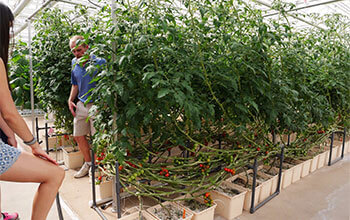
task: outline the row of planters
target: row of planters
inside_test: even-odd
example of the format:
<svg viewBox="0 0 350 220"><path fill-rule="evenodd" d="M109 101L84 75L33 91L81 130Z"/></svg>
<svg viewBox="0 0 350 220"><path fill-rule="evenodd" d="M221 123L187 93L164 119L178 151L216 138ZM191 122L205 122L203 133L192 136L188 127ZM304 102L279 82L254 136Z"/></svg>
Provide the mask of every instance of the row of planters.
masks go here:
<svg viewBox="0 0 350 220"><path fill-rule="evenodd" d="M69 133L72 117L67 107L66 100L69 95L70 64L69 36L82 33L90 46L90 53L106 58L107 64L96 77L97 87L92 92L95 106L90 113L95 115L95 126L98 132L93 136L93 143L100 169L108 176L115 176L116 172L120 171L120 182L124 190L134 196L152 198L158 203L174 200L175 195L184 193L187 197L201 198L237 173L251 175L246 169L256 158L261 164L272 165L284 144L286 157L290 163L318 153L313 146L322 146L331 131L350 126L350 87L349 83L350 67L349 33L342 33L349 19L338 15L319 17L315 16L309 17L316 22L323 22L327 27L326 31L311 28L301 31L293 29L284 13L289 9L276 1L273 7L281 13L278 20L265 20L260 11L243 1L213 1L209 0L172 2L159 0L142 0L116 4L115 19L111 18L112 9L106 4L92 16L82 7L72 12L63 13L58 10L46 10L36 22L36 35L33 40L36 63L37 95L43 106L56 114L55 126L65 128ZM291 144L287 146L286 135L293 137ZM254 200L264 199L269 193L265 192ZM235 178L236 183L245 180L244 185L250 182L242 178ZM283 178L282 188L290 181ZM120 165L119 169L114 167L117 160ZM79 22L70 19L75 17Z"/></svg>
<svg viewBox="0 0 350 220"><path fill-rule="evenodd" d="M230 172L233 176L226 179L217 187L213 191L205 193L202 199L190 197L186 200L184 196L175 199L180 206L169 202L162 204L166 207L172 206L172 210L159 211L164 207L160 205L147 209L150 214L143 210L142 215L147 219L156 219L151 215L167 215L168 211L171 216L184 217L185 220L188 217L183 210L193 210L186 213L193 213L193 219L213 219L214 212L219 215L227 219L232 219L238 216L242 213L243 209L249 211L251 207L252 191L253 178L252 180L253 169L242 171L237 175L233 170L225 168L225 172ZM313 146L307 150L307 154L297 157L289 157L291 148L287 148L286 157L282 165L283 170L281 178L280 188L284 189L293 183L305 177L317 169L321 168L328 163L330 142L327 138L326 141L317 146ZM266 159L260 163L258 168L254 202L254 206L263 201L272 194L276 192L278 185L278 165L279 161L273 161L266 163ZM49 138L49 146L54 148L58 146L63 146L64 156L64 163L68 168L73 169L80 167L83 163L83 159L80 152L68 153L70 148L74 148L74 144L69 136L63 135ZM97 187L97 198L104 199L112 197L112 188L113 183L112 179L102 168L101 164L98 162L99 168L95 174ZM332 161L341 156L343 140L343 136L337 136L333 142L332 157ZM350 153L350 140L345 141L344 154ZM125 219L132 219L141 213L135 212L122 218ZM103 153L100 157L96 157L97 161L101 161L105 155ZM292 141L297 142L295 139L296 135L291 135ZM304 138L302 142L308 142ZM164 168L163 172L168 172ZM181 205L186 207L180 208Z"/></svg>
<svg viewBox="0 0 350 220"><path fill-rule="evenodd" d="M252 202L253 170L249 169L232 176L222 181L220 185L209 192L202 194L198 193L198 196L175 196L172 202L165 202L140 211L139 207L136 207L133 213L129 213L122 217L123 220L138 219L141 214L144 219L181 219L210 220L214 218L214 213L226 219L233 219L241 214L243 210L250 211ZM306 156L298 159L287 157L282 164L283 171L281 177L280 189L282 190L317 170L328 164L329 148L329 140L319 145L312 147ZM275 163L264 163L262 161L258 167L254 199L254 206L262 202L277 191L278 187L278 178L279 166ZM98 190L102 199L107 198L112 196L112 180L105 177L101 178L97 177L99 185ZM335 140L332 152L334 156L332 160L341 156L342 144L342 139ZM344 154L350 153L350 140L345 141ZM105 193L109 190L109 194Z"/></svg>
<svg viewBox="0 0 350 220"><path fill-rule="evenodd" d="M238 216L242 213L242 210L250 211L252 195L252 169L244 173L244 172L227 179L218 187L220 188L212 192L212 198L218 203L217 201L222 201L222 206L218 205L218 214L227 219L232 219ZM328 164L328 160L329 150L322 146L318 146L312 149L322 153L314 155L311 154L301 160L297 160L289 158L286 159L282 166L283 170L280 187L283 189L298 181L306 176ZM257 178L257 182L255 190L254 205L255 206L263 201L272 194L276 192L278 183L278 166L268 165L262 165L258 167ZM334 146L333 151L335 157L340 157L341 153L342 142L339 142ZM344 154L349 153L350 141L348 140L345 147ZM225 191L231 193L229 197Z"/></svg>

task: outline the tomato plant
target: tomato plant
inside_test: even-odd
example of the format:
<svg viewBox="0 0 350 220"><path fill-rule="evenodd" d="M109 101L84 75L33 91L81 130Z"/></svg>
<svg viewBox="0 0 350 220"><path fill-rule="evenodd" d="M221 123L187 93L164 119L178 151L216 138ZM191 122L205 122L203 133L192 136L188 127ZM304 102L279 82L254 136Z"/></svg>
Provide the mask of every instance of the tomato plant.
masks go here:
<svg viewBox="0 0 350 220"><path fill-rule="evenodd" d="M30 86L29 60L28 59L29 52L27 47L27 43L20 41L18 41L14 47L11 54L11 58L9 64L10 67L9 72L9 79L12 91L12 96L16 106L20 107L22 109L31 109ZM35 107L39 109L38 101L36 96L34 96ZM37 78L33 76L33 85L35 89L37 82Z"/></svg>
<svg viewBox="0 0 350 220"><path fill-rule="evenodd" d="M285 6L279 3L273 6L280 11L279 19L266 20L261 12L244 1L214 1L208 0L175 2L163 0L142 0L117 4L114 21L111 14L108 4L91 17L81 11L82 20L78 23L71 22L67 16L60 12L46 12L36 26L39 30L36 39L36 52L38 60L38 96L47 107L58 114L61 121L69 124L66 102L69 92L69 61L71 57L68 47L69 36L83 31L91 46L90 51L107 59L107 66L96 76L97 87L92 91L96 105L92 110L96 115L96 127L98 131L93 138L95 149L106 154L101 164L112 176L116 171L113 165L117 159L121 166L121 184L135 186L139 194L164 199L170 194L178 192L191 194L207 190L257 158L267 163L280 151L281 144L286 145L285 140L279 142L271 140L273 135L281 136L294 133L297 139L285 149L288 157L304 157L314 144L323 142L329 132L340 126L349 127L350 89L348 79L350 73L349 33L339 33L349 19L337 15L326 17L310 16L316 21L323 21L328 30L310 28L300 31L294 28L285 15ZM165 191L160 191L151 181L163 182Z"/></svg>

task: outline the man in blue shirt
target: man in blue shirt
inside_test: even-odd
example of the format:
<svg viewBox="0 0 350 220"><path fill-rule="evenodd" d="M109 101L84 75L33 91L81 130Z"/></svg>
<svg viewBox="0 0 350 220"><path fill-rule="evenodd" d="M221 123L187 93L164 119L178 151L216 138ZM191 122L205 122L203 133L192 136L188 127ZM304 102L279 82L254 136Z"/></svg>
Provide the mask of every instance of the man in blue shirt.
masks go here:
<svg viewBox="0 0 350 220"><path fill-rule="evenodd" d="M85 176L89 173L89 169L91 165L91 160L90 149L89 144L86 138L86 135L95 133L95 130L93 126L93 116L87 121L89 109L91 108L93 104L92 101L88 102L87 100L91 94L90 90L96 86L96 82L90 82L93 78L97 71L95 71L92 76L87 72L85 66L87 62L80 62L80 60L85 54L88 49L88 45L83 41L85 41L83 36L73 36L70 40L70 45L71 50L75 57L72 61L72 66L71 81L72 85L70 95L68 101L68 105L71 112L74 117L74 125L73 134L74 138L78 145L78 146L84 157L85 162L81 169L73 176L76 178L80 178ZM89 56L89 62L93 62L97 68L106 63L105 59L98 58L94 56ZM78 102L75 104L74 102L75 98L78 98Z"/></svg>

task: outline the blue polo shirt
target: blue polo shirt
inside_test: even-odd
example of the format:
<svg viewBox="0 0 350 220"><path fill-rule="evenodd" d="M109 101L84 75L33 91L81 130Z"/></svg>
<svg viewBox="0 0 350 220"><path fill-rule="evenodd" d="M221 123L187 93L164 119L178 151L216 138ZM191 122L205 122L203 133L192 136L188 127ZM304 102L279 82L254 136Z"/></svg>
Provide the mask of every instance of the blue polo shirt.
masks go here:
<svg viewBox="0 0 350 220"><path fill-rule="evenodd" d="M78 99L84 103L88 98L91 94L92 93L88 91L91 89L96 87L96 82L91 82L91 81L96 74L100 67L101 66L106 63L106 60L102 58L98 58L94 55L90 57L90 62L94 62L94 64L97 68L97 69L91 76L91 73L87 73L86 69L77 63L77 58L72 59L71 85L78 85L78 91L79 89L78 95Z"/></svg>

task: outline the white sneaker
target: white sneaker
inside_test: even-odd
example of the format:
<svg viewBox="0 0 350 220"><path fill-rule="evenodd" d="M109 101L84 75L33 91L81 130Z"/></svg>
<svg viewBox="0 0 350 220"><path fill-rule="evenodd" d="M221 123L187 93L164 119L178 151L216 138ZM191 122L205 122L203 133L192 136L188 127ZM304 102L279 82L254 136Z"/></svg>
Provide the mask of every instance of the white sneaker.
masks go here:
<svg viewBox="0 0 350 220"><path fill-rule="evenodd" d="M80 170L75 174L74 173L74 178L81 178L85 176L89 173L90 167L87 163L84 163Z"/></svg>

